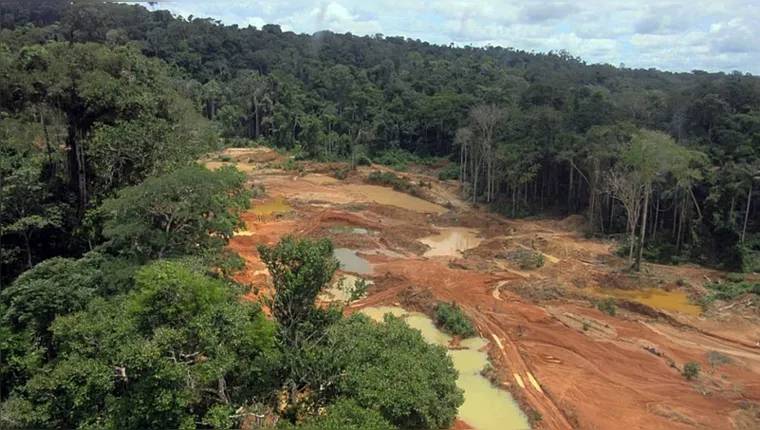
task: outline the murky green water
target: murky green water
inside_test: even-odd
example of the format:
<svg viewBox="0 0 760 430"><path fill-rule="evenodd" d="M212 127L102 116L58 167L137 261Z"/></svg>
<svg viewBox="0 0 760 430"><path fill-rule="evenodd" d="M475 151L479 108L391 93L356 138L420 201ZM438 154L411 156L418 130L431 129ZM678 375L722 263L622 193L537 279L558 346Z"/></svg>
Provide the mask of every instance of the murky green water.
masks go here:
<svg viewBox="0 0 760 430"><path fill-rule="evenodd" d="M346 248L338 248L333 250L333 255L339 260L341 269L342 271L351 272L359 274L372 274L373 270L371 265L366 259L362 258L357 255L357 250L354 250Z"/></svg>
<svg viewBox="0 0 760 430"><path fill-rule="evenodd" d="M458 410L458 417L469 425L477 429L492 430L490 429L520 430L530 428L527 419L508 392L494 388L487 379L480 375L480 371L488 364L487 352L478 351L488 343L482 338L472 338L461 342L462 346L469 348L464 350L449 350L448 354L452 357L455 368L460 372L456 385L464 390L465 403ZM361 311L379 322L387 312L397 316L407 315L406 320L410 327L420 330L424 338L430 343L446 346L451 341L451 337L437 329L431 320L425 314L414 312L407 312L403 309L398 307L379 307L375 308L367 308Z"/></svg>

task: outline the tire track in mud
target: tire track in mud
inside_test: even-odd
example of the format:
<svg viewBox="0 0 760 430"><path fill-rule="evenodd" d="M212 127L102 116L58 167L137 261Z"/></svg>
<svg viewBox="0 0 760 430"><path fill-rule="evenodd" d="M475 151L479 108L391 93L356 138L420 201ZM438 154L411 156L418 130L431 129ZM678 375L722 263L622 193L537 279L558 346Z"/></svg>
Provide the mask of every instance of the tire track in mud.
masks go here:
<svg viewBox="0 0 760 430"><path fill-rule="evenodd" d="M500 328L498 323L492 316L488 316L475 307L467 305L467 301L453 293L449 287L443 292L437 292L432 293L442 299L449 301L456 300L465 312L471 317L481 330L484 339L493 339L500 352L505 365L514 375L519 375L521 379L513 378L518 381L522 380L524 384L519 384L522 393L526 399L543 417L542 422L546 423L549 429L572 429L572 426L563 413L554 402L540 387L534 389L533 384L535 380L531 371L516 345L505 331ZM526 385L525 380L531 381Z"/></svg>

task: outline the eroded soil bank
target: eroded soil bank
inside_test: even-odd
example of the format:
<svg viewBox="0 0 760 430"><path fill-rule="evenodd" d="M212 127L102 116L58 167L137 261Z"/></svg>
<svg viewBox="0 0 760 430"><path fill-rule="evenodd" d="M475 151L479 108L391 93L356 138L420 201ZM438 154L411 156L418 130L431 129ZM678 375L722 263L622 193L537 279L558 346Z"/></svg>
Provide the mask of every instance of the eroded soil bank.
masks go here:
<svg viewBox="0 0 760 430"><path fill-rule="evenodd" d="M534 428L627 429L760 429L760 320L756 306L719 303L703 312L689 300L704 294L703 281L719 279L723 274L694 266L676 267L645 265L644 273L634 276L625 271L628 263L611 253L617 244L583 239L579 216L563 220L509 220L485 211L472 209L458 198L457 183L438 182L433 175L401 173L412 183L429 182L417 198L388 188L364 185L367 174L383 167L360 168L341 181L330 176L331 164L303 163L304 173L267 168L272 161L282 162L282 155L259 148L227 152L248 176L252 189L263 184L267 195L257 197L252 210L245 214L246 230L232 239L230 246L245 258L248 267L237 278L251 287L246 297L255 300L271 289L268 273L255 250L258 244L274 245L282 236L290 234L316 239L328 236L349 261L335 276L372 281L365 297L348 305L348 313L369 307L395 306L429 315L437 301L456 301L476 323L495 371L495 382L510 393ZM526 250L543 254L544 266L534 270L520 269L520 254ZM687 361L698 361L702 370L697 380L687 381L680 372ZM618 304L615 317L600 312L594 304L609 296ZM460 416L457 428L477 427ZM212 160L209 168L223 164Z"/></svg>

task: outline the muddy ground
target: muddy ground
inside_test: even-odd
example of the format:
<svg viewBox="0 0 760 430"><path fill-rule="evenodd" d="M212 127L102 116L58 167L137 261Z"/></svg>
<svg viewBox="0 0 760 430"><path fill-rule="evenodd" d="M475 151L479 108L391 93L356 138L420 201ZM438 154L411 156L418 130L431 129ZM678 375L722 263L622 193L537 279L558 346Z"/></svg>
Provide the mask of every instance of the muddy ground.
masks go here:
<svg viewBox="0 0 760 430"><path fill-rule="evenodd" d="M424 181L420 198L363 183L365 177L379 166L361 168L339 181L330 173L343 167L339 164L301 163L301 171L284 171L277 168L288 158L268 149L232 150L209 157L208 167L235 163L248 177L251 188L260 190L253 207L276 203L286 206L277 213L251 209L244 217L247 228L231 240L230 247L245 257L247 268L237 279L251 286L248 299L257 299L270 291L269 276L256 251L257 244L273 245L286 234L316 239L329 236L336 248L358 250L356 255L370 263L371 273L360 276L373 282L366 297L347 306L350 313L369 306L392 305L428 312L439 301L456 301L477 324L482 337L490 341L489 353L502 387L511 392L535 428L625 429L760 429L760 318L756 301L751 297L736 303L715 303L703 312L688 302L704 294L703 282L722 278L721 273L699 267L646 265L641 274L626 273L628 262L613 255L616 243L583 239L583 217L575 216L560 220L508 220L482 209L476 210L460 200L457 182L441 182L426 173L399 173L415 184ZM419 240L444 233L447 227L465 227L477 233L476 248L456 249L456 238L440 245L451 248L447 255L424 257L431 248ZM520 256L527 252L541 253L545 265L536 269L520 268ZM615 317L600 312L594 304L611 293L618 307ZM687 361L697 361L703 370L695 381L686 380L680 372ZM468 428L467 424L459 421L456 428Z"/></svg>

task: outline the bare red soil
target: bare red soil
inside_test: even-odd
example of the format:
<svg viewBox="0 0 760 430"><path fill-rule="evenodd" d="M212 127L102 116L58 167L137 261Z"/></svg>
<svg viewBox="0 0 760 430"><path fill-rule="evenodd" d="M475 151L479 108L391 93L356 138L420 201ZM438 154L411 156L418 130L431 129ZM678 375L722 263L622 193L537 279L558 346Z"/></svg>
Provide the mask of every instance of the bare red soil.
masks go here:
<svg viewBox="0 0 760 430"><path fill-rule="evenodd" d="M505 389L509 390L529 417L542 416L531 423L537 428L558 429L760 429L760 316L749 308L718 303L699 316L657 309L626 299L617 299L618 311L615 317L603 314L593 306L597 296L586 288L599 286L632 289L651 287L682 291L695 296L703 293L702 282L722 278L723 274L695 266L679 267L647 265L641 275L626 274L627 262L613 255L614 243L585 240L579 232L583 219L524 221L507 220L481 210L471 210L457 198L456 183L440 183L430 176L406 174L414 184L421 179L433 183L423 194L430 201L450 208L446 214L428 214L409 208L374 203L371 198L346 189L346 184L359 184L369 168L353 173L347 181L337 181L272 170L254 162L247 173L254 184L264 183L269 194L283 197L295 210L286 214L245 215L246 233L233 238L229 246L246 259L247 267L236 279L251 285L250 299L257 299L270 290L268 275L255 247L259 244L272 245L288 233L311 238L329 237L336 246L367 251L380 249L394 251L404 258L362 254L374 267L368 297L348 306L348 313L370 306L395 305L428 313L438 301L456 301L477 325L482 337L490 341L489 354ZM484 239L478 247L449 257L422 258L427 247L417 240L447 226L479 228ZM545 266L536 270L522 270L507 256L516 250L526 248L545 254ZM702 370L698 378L690 382L680 373L687 361L698 361ZM337 233L333 227L346 225L369 230L371 234ZM256 149L254 160L278 159ZM307 170L330 171L323 165L310 163ZM471 428L464 422L457 421L455 429ZM236 159L248 159L246 153L236 152Z"/></svg>

